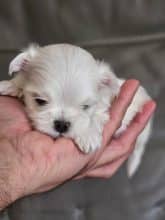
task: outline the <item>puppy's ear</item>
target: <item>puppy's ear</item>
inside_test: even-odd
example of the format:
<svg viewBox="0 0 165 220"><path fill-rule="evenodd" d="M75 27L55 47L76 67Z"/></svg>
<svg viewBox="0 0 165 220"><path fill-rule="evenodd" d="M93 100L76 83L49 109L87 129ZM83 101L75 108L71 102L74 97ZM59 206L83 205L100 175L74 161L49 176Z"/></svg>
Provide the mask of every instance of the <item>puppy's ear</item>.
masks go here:
<svg viewBox="0 0 165 220"><path fill-rule="evenodd" d="M108 96L112 97L116 96L119 92L120 88L118 79L114 73L112 71L109 65L106 63L102 61L97 61L98 66L99 70L100 77L99 82L99 89L103 96L105 95L105 96L109 95Z"/></svg>
<svg viewBox="0 0 165 220"><path fill-rule="evenodd" d="M39 48L39 46L32 44L34 45L31 45L25 50L14 58L11 62L9 66L9 75L13 76L13 73L17 73L25 70L29 62L37 55ZM14 78L8 81L1 81L0 84L0 95L6 95L15 96L19 97L22 96L22 89L24 85L24 78L22 74L16 74L16 76L14 76Z"/></svg>
<svg viewBox="0 0 165 220"><path fill-rule="evenodd" d="M9 75L12 76L13 74L14 73L22 71L27 67L25 66L29 64L27 63L34 58L37 54L39 47L38 45L33 44L31 45L21 53L16 56L11 62L9 66Z"/></svg>

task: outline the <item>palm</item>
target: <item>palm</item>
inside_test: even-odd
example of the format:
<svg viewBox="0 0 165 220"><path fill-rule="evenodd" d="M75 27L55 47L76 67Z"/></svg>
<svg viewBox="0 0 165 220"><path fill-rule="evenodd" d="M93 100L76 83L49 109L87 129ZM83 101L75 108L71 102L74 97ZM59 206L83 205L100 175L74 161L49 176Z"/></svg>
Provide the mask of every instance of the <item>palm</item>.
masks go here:
<svg viewBox="0 0 165 220"><path fill-rule="evenodd" d="M4 109L4 104L8 112L0 112L0 121L3 121L3 126L4 128L2 132L4 136L5 136L10 140L12 139L10 147L12 147L11 152L11 156L15 158L15 162L17 165L14 172L20 172L20 178L24 178L26 185L28 185L28 191L31 184L28 180L34 179L31 188L31 192L35 191L42 191L53 186L57 185L70 178L80 171L89 159L88 155L86 157L77 150L72 141L64 139L60 139L55 141L48 136L36 131L33 131L27 118L22 105L16 100L9 98L5 98L1 97L2 100L0 105L0 109ZM45 186L39 184L43 182L43 179L47 179ZM58 182L53 181L58 179Z"/></svg>

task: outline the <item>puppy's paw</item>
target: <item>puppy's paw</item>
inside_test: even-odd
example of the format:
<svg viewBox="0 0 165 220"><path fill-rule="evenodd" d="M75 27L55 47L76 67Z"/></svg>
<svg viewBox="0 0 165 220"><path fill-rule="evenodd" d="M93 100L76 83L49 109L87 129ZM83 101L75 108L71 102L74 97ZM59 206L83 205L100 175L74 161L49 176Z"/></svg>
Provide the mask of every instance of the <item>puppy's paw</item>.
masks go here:
<svg viewBox="0 0 165 220"><path fill-rule="evenodd" d="M19 92L17 87L16 89L16 87L12 81L11 80L9 81L1 81L0 84L0 95L7 95L14 96L18 96Z"/></svg>
<svg viewBox="0 0 165 220"><path fill-rule="evenodd" d="M76 142L78 145L79 149L83 152L87 154L88 153L94 152L96 150L100 147L101 147L102 137L102 135L98 133L96 133L96 132L92 134L90 132L83 135L84 136L78 137L76 138Z"/></svg>

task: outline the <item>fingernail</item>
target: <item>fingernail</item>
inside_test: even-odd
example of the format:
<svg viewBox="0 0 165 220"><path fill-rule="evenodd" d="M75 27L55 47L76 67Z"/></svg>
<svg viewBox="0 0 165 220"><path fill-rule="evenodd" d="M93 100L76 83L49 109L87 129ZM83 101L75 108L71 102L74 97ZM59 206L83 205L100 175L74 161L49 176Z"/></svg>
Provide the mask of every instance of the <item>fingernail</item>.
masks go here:
<svg viewBox="0 0 165 220"><path fill-rule="evenodd" d="M134 79L128 79L127 82L131 84L135 87L138 87L140 83L138 80Z"/></svg>
<svg viewBox="0 0 165 220"><path fill-rule="evenodd" d="M148 101L148 102L144 104L142 111L142 112L145 111L146 113L146 111L151 113L155 111L156 107L156 102L153 100L152 100Z"/></svg>
<svg viewBox="0 0 165 220"><path fill-rule="evenodd" d="M141 123L144 119L144 117L147 119L151 117L154 112L156 108L156 104L155 101L151 100L146 103L144 105L141 112L140 112L135 116L135 120Z"/></svg>

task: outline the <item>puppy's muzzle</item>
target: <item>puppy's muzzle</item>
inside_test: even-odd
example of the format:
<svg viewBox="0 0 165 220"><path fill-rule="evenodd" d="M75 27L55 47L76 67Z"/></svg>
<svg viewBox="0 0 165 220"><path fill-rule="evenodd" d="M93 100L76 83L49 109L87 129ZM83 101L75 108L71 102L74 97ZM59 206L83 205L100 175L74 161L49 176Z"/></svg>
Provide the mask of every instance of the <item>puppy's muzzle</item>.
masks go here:
<svg viewBox="0 0 165 220"><path fill-rule="evenodd" d="M61 134L62 133L64 133L68 132L69 129L71 125L71 123L67 121L61 120L55 120L54 123L54 129Z"/></svg>

